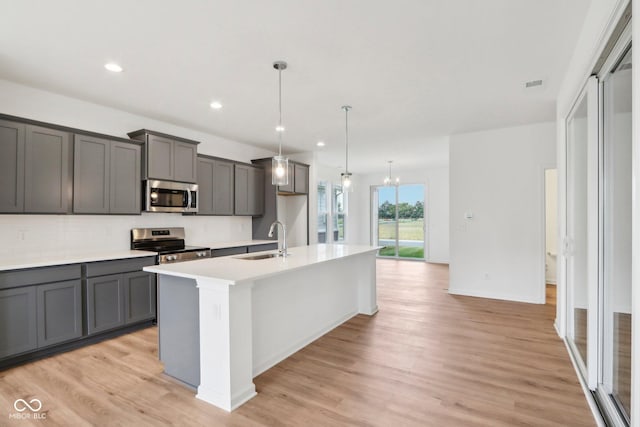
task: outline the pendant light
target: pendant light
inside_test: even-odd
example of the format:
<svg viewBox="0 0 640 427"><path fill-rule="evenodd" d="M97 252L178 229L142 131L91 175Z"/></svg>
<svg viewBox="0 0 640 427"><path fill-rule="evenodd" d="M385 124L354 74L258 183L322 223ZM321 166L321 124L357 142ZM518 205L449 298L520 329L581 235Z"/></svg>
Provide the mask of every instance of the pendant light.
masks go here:
<svg viewBox="0 0 640 427"><path fill-rule="evenodd" d="M352 183L352 175L348 169L349 140L348 125L348 112L353 107L346 105L341 107L345 112L345 171L341 175L341 181L343 192L352 191L353 188Z"/></svg>
<svg viewBox="0 0 640 427"><path fill-rule="evenodd" d="M278 71L279 103L279 119L278 126L275 128L278 135L279 144L278 155L273 157L272 162L272 184L274 185L283 186L288 184L289 178L288 158L282 156L282 135L285 129L282 123L282 71L287 68L287 63L283 61L275 61L272 66Z"/></svg>
<svg viewBox="0 0 640 427"><path fill-rule="evenodd" d="M391 170L391 165L393 161L389 159L388 164L388 173L386 177L384 179L384 185L391 185L392 181L391 175L392 177ZM398 185L399 183L399 177L396 177L394 181L394 185Z"/></svg>

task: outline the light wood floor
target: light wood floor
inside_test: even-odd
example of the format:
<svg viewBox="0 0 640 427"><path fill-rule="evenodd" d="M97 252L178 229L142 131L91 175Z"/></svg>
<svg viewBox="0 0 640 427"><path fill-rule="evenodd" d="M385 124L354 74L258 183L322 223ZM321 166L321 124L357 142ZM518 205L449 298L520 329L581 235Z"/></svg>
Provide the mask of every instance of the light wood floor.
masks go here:
<svg viewBox="0 0 640 427"><path fill-rule="evenodd" d="M157 358L157 330L152 328L23 366L0 372L0 425L69 426L93 425L134 426L158 425L301 426L509 426L524 425L547 426L588 426L594 423L563 344L553 329L554 306L524 304L448 295L448 266L406 261L378 260L379 312L375 317L357 316L255 379L259 395L230 415L194 398L194 393L164 376ZM10 421L8 415L16 398L41 399L47 421Z"/></svg>

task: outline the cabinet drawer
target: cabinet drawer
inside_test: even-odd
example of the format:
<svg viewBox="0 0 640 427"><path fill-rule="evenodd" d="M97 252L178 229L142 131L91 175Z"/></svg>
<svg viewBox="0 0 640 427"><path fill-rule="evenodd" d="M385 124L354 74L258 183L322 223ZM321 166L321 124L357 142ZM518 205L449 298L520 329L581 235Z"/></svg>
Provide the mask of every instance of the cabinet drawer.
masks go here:
<svg viewBox="0 0 640 427"><path fill-rule="evenodd" d="M81 277L81 264L73 264L67 265L17 270L12 270L4 272L0 272L0 289L4 289L28 285L44 283L49 283L77 279Z"/></svg>
<svg viewBox="0 0 640 427"><path fill-rule="evenodd" d="M220 257L232 255L242 254L246 254L247 252L247 247L245 246L241 246L239 247L225 248L217 249L213 249L211 252L211 257Z"/></svg>
<svg viewBox="0 0 640 427"><path fill-rule="evenodd" d="M253 245L248 247L248 252L250 253L254 252L258 252L278 249L278 244L279 243L275 242L274 243L266 244Z"/></svg>
<svg viewBox="0 0 640 427"><path fill-rule="evenodd" d="M144 267L152 265L155 265L155 257L144 257L142 258L137 258L103 261L88 263L86 265L86 277L92 277L122 273L140 271Z"/></svg>

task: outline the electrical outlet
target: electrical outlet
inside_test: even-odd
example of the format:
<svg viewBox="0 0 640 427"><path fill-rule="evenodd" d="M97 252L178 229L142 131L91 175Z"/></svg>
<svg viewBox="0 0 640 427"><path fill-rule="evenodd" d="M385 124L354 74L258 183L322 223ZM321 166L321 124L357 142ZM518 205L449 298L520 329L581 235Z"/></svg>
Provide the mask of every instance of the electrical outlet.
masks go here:
<svg viewBox="0 0 640 427"><path fill-rule="evenodd" d="M26 240L26 230L19 230L18 232L18 236L19 240L23 241Z"/></svg>

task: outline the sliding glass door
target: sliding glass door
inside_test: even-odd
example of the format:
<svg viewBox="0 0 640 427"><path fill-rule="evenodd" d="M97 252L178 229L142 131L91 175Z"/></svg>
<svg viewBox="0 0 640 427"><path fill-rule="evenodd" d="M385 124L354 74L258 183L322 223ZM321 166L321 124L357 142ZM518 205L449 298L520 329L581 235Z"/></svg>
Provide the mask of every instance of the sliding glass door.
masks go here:
<svg viewBox="0 0 640 427"><path fill-rule="evenodd" d="M632 259L632 203L634 166L632 160L632 52L629 28L622 35L598 74L589 78L585 87L566 120L566 233L563 250L566 268L567 324L567 341L583 379L598 401L598 405L612 425L631 425L631 389Z"/></svg>
<svg viewBox="0 0 640 427"><path fill-rule="evenodd" d="M405 185L383 186L374 186L372 190L372 215L374 227L372 231L374 244L382 247L377 254L383 257L395 257L409 259L424 259L425 246L424 193L426 187L422 184L407 184Z"/></svg>
<svg viewBox="0 0 640 427"><path fill-rule="evenodd" d="M632 51L630 47L621 53L622 59L616 58L614 67L604 75L602 86L603 104L602 162L603 186L602 197L602 342L602 374L599 379L598 395L627 422L629 422L631 402L631 297L632 247L631 243L632 199L632 125L631 114L632 110L631 95L632 91L631 66Z"/></svg>

